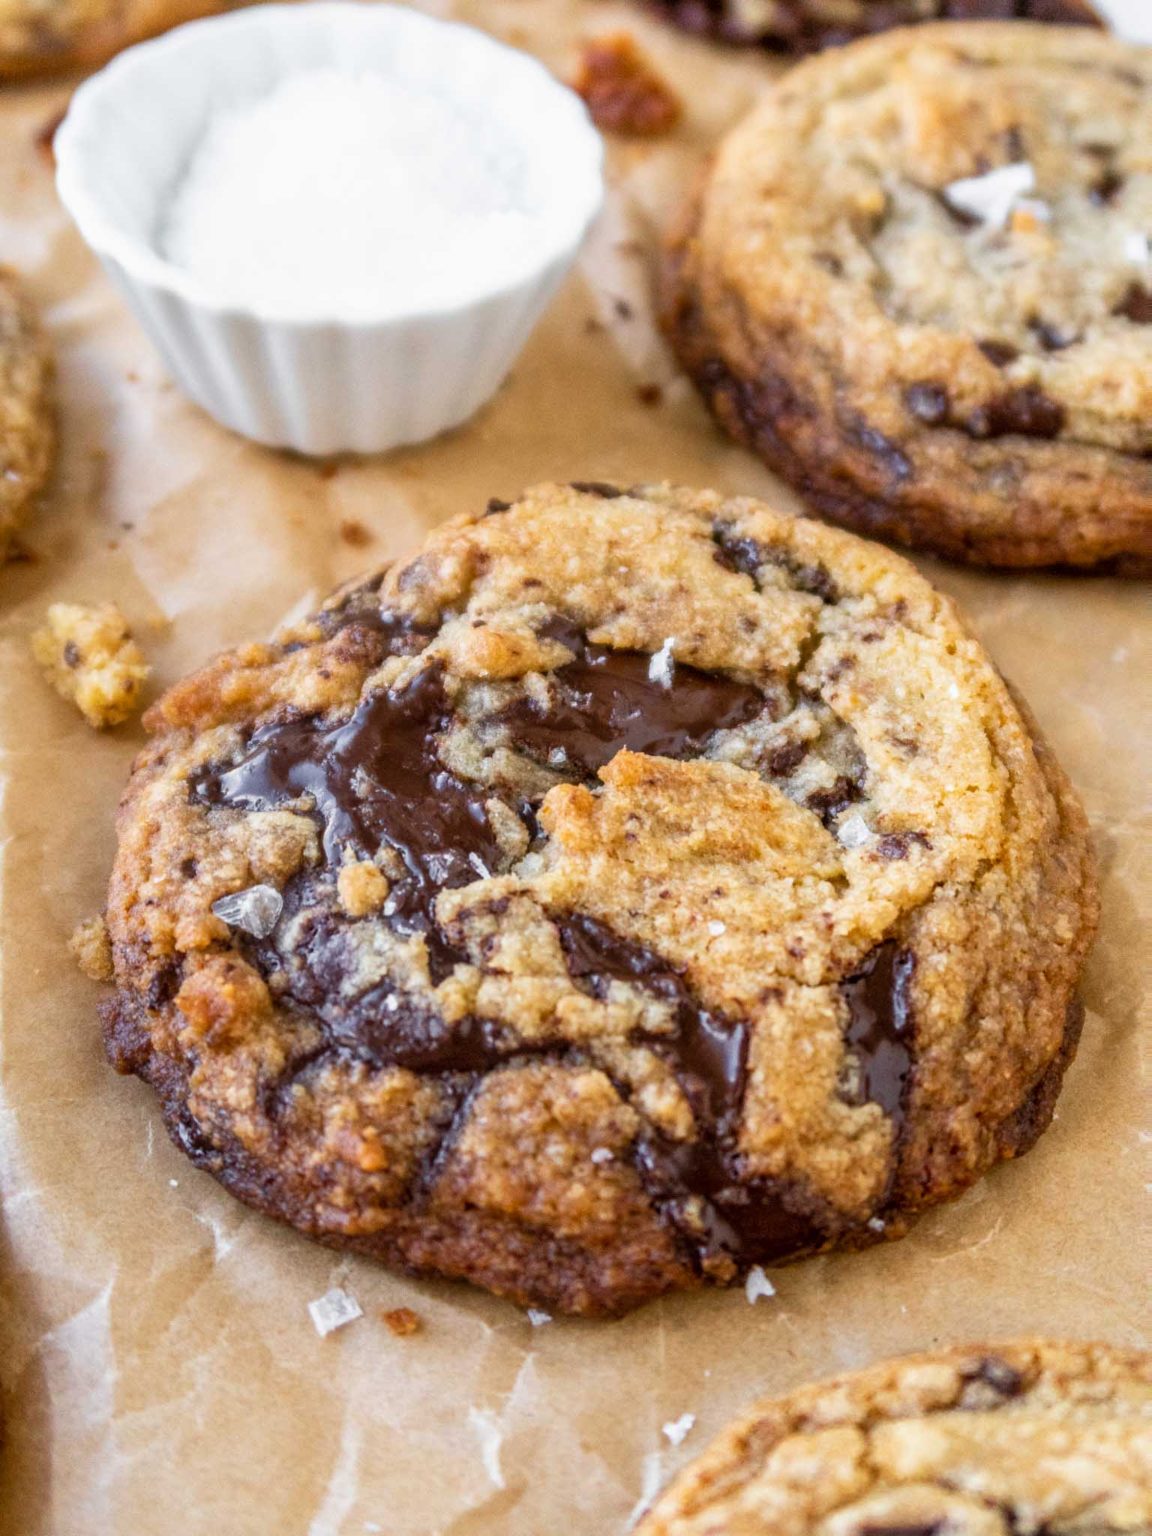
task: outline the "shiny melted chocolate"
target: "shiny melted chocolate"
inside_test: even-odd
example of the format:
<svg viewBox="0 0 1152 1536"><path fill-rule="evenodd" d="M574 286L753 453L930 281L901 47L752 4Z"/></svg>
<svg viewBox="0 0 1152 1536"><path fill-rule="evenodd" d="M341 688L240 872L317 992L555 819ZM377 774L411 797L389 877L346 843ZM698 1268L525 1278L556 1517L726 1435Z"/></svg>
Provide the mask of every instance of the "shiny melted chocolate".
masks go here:
<svg viewBox="0 0 1152 1536"><path fill-rule="evenodd" d="M693 757L716 731L740 725L762 711L766 700L757 688L674 662L670 687L648 675L652 658L646 653L614 649L588 642L581 630L563 620L553 620L541 633L567 647L576 659L550 673L550 699L546 705L527 698L517 702L503 714L517 745L535 758L592 776L622 750L674 758Z"/></svg>
<svg viewBox="0 0 1152 1536"><path fill-rule="evenodd" d="M911 1069L911 1017L909 990L915 957L909 952L902 951L896 941L888 939L871 951L859 973L841 983L841 991L850 1012L846 1038L863 1066L866 1099L879 1105L899 1125L903 1120L905 1092Z"/></svg>

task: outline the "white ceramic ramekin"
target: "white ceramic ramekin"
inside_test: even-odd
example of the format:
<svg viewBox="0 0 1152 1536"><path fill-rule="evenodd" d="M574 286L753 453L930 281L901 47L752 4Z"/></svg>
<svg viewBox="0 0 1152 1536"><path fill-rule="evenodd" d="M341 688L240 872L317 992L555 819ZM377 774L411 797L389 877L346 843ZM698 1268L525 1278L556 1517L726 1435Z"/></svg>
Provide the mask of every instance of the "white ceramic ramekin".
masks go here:
<svg viewBox="0 0 1152 1536"><path fill-rule="evenodd" d="M534 60L466 26L438 21L398 4L311 3L262 6L186 26L127 52L78 90L55 142L60 196L84 236L149 334L182 390L225 426L264 444L316 455L377 452L428 438L466 420L496 391L571 264L603 198L602 143L581 101ZM295 71L319 67L381 71L450 94L472 113L487 112L515 134L530 156L545 157L549 181L558 191L546 234L531 252L510 252L508 277L498 286L462 294L450 308L404 313L401 300L379 317L340 316L338 294L330 312L299 321L225 303L161 256L155 246L164 209L214 108L256 99Z"/></svg>

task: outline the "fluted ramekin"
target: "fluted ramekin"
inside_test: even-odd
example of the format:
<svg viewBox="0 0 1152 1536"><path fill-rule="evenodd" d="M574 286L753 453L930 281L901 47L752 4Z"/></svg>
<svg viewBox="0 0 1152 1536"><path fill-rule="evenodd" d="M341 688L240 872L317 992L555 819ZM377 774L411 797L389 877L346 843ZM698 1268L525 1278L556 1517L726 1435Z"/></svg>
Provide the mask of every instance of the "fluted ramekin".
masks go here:
<svg viewBox="0 0 1152 1536"><path fill-rule="evenodd" d="M304 5L267 5L192 24L126 52L77 91L55 143L59 193L71 216L153 341L182 391L225 426L259 442L308 454L371 453L426 439L467 420L498 388L572 263L603 198L602 143L579 99L532 58L463 25L439 21L400 5L312 2ZM383 71L457 97L472 113L488 111L535 157L545 156L551 185L564 189L531 251L510 252L508 273L497 285L473 286L449 306L407 311L395 296L379 315L341 315L337 295L329 311L300 320L225 301L161 256L156 246L164 212L212 111L263 96L291 74L321 67Z"/></svg>

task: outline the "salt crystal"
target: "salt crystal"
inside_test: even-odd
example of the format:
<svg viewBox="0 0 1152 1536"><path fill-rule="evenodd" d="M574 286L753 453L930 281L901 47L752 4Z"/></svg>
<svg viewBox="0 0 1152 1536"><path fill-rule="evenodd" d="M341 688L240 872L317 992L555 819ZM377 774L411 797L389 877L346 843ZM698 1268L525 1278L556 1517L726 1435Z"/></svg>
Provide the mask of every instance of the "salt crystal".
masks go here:
<svg viewBox="0 0 1152 1536"><path fill-rule="evenodd" d="M753 1305L761 1298L770 1298L776 1295L776 1288L768 1278L763 1268L755 1265L748 1273L745 1282L745 1295L749 1304Z"/></svg>
<svg viewBox="0 0 1152 1536"><path fill-rule="evenodd" d="M1130 232L1125 237L1124 248L1126 259L1133 264L1148 264L1152 259L1152 246L1147 235L1142 232Z"/></svg>
<svg viewBox="0 0 1152 1536"><path fill-rule="evenodd" d="M694 1427L696 1420L696 1415L689 1413L685 1413L678 1419L664 1424L662 1432L672 1445L676 1446L680 1445Z"/></svg>
<svg viewBox="0 0 1152 1536"><path fill-rule="evenodd" d="M531 1325L535 1328L545 1326L553 1321L552 1315L542 1310L529 1308L526 1314Z"/></svg>
<svg viewBox="0 0 1152 1536"><path fill-rule="evenodd" d="M715 937L723 935L726 931L726 925L723 921L717 920L712 920L707 925L709 934Z"/></svg>
<svg viewBox="0 0 1152 1536"><path fill-rule="evenodd" d="M336 1287L308 1304L308 1310L317 1333L323 1337L363 1316L362 1309L354 1297L342 1288Z"/></svg>
<svg viewBox="0 0 1152 1536"><path fill-rule="evenodd" d="M160 251L220 300L285 317L377 317L437 308L500 287L535 263L561 216L560 189L548 183L545 158L504 124L497 113L462 104L441 86L391 73L323 67L298 71L255 100L219 107L210 117L160 226Z"/></svg>
<svg viewBox="0 0 1152 1536"><path fill-rule="evenodd" d="M222 897L212 904L212 912L227 923L259 939L267 938L275 928L283 909L283 898L275 888L265 884L259 884L245 890Z"/></svg>
<svg viewBox="0 0 1152 1536"><path fill-rule="evenodd" d="M872 1232L880 1233L886 1230L886 1224L881 1218L874 1217L869 1219L866 1225Z"/></svg>
<svg viewBox="0 0 1152 1536"><path fill-rule="evenodd" d="M849 848L856 848L864 845L871 839L872 833L868 824L859 813L852 813L839 824L837 831L838 839L843 846Z"/></svg>
<svg viewBox="0 0 1152 1536"><path fill-rule="evenodd" d="M1018 162L993 169L985 174L952 182L943 189L944 200L954 209L967 214L989 227L1004 228L1019 199L1036 188L1034 167L1028 162Z"/></svg>
<svg viewBox="0 0 1152 1536"><path fill-rule="evenodd" d="M601 1165L614 1161L614 1154L608 1147L597 1147L591 1152L590 1157L593 1164Z"/></svg>
<svg viewBox="0 0 1152 1536"><path fill-rule="evenodd" d="M673 655L676 640L672 637L667 637L660 650L651 656L648 671L649 680L657 683L665 689L670 689L672 685L675 665Z"/></svg>

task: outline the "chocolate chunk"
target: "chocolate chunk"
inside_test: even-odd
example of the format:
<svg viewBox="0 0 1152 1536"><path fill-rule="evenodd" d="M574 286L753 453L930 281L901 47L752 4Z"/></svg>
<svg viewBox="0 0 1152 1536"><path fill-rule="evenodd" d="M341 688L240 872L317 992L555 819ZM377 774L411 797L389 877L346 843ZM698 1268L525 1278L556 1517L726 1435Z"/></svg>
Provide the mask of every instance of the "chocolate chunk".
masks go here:
<svg viewBox="0 0 1152 1536"><path fill-rule="evenodd" d="M748 1027L705 1008L693 996L680 973L659 955L618 935L598 921L580 913L555 918L571 976L594 996L604 999L613 980L643 987L669 1005L676 1023L675 1036L650 1036L646 1043L669 1062L688 1096L697 1124L692 1142L675 1142L646 1126L637 1141L637 1166L654 1200L690 1247L702 1268L724 1255L742 1267L795 1255L821 1245L821 1232L811 1218L790 1208L784 1190L767 1180L741 1181L737 1140L747 1077ZM705 1203L702 1224L698 1203Z"/></svg>
<svg viewBox="0 0 1152 1536"><path fill-rule="evenodd" d="M1126 318L1138 324L1152 324L1152 293L1140 283L1134 281L1128 288L1123 298L1113 310L1113 314Z"/></svg>
<svg viewBox="0 0 1152 1536"><path fill-rule="evenodd" d="M1110 206L1115 202L1126 183L1126 178L1113 167L1109 167L1102 171L1089 187L1088 195L1091 202L1098 206Z"/></svg>
<svg viewBox="0 0 1152 1536"><path fill-rule="evenodd" d="M1066 414L1063 406L1034 386L1026 386L996 396L971 412L962 425L970 436L980 439L989 439L1012 434L1049 440L1058 436L1064 425Z"/></svg>
<svg viewBox="0 0 1152 1536"><path fill-rule="evenodd" d="M649 677L651 658L647 653L617 650L589 643L579 630L559 620L541 631L572 649L577 659L551 673L549 702L542 704L529 697L518 701L502 714L516 745L541 761L577 769L592 776L622 749L674 758L693 756L716 731L733 727L752 718L766 708L764 696L756 688L676 663L670 687ZM553 756L562 752L562 764Z"/></svg>
<svg viewBox="0 0 1152 1536"><path fill-rule="evenodd" d="M499 498L490 498L487 504L484 515L485 517L489 517L510 510L512 504Z"/></svg>
<svg viewBox="0 0 1152 1536"><path fill-rule="evenodd" d="M905 859L911 846L932 847L929 839L922 833L915 831L901 831L882 835L876 843L875 852L885 860L896 861Z"/></svg>
<svg viewBox="0 0 1152 1536"><path fill-rule="evenodd" d="M903 1122L905 1092L911 1072L911 1017L909 987L915 964L915 955L902 949L895 940L885 940L868 955L860 971L840 984L840 991L850 1013L845 1038L863 1067L866 1098L882 1108L900 1126Z"/></svg>
<svg viewBox="0 0 1152 1536"><path fill-rule="evenodd" d="M965 1380L978 1382L989 1388L999 1396L1007 1400L1020 1396L1025 1391L1025 1382L1021 1373L999 1357L990 1356L983 1359L976 1369L965 1374Z"/></svg>
<svg viewBox="0 0 1152 1536"><path fill-rule="evenodd" d="M854 421L845 426L846 435L856 441L880 466L893 481L900 482L907 480L912 475L912 464L898 446L877 429L864 421Z"/></svg>
<svg viewBox="0 0 1152 1536"><path fill-rule="evenodd" d="M978 348L993 365L999 367L1004 367L1015 361L1021 355L1019 349L1011 344L993 339L977 341Z"/></svg>
<svg viewBox="0 0 1152 1536"><path fill-rule="evenodd" d="M859 801L862 793L860 786L842 774L831 786L812 792L805 800L805 806L820 818L826 828L830 828L838 816L851 805Z"/></svg>
<svg viewBox="0 0 1152 1536"><path fill-rule="evenodd" d="M579 492L599 497L603 499L617 499L628 494L625 490L605 482L571 482L571 488Z"/></svg>
<svg viewBox="0 0 1152 1536"><path fill-rule="evenodd" d="M918 382L907 387L904 393L905 402L911 414L919 420L930 425L937 425L947 420L949 413L950 402L947 390L941 385L929 382Z"/></svg>
<svg viewBox="0 0 1152 1536"><path fill-rule="evenodd" d="M748 576L760 587L759 572L764 566L772 565L786 570L795 589L820 597L823 602L833 603L839 600L839 589L824 566L802 562L777 550L770 550L750 537L738 535L730 523L718 523L713 527L714 559L725 569Z"/></svg>
<svg viewBox="0 0 1152 1536"><path fill-rule="evenodd" d="M324 849L330 866L339 866L345 848L366 859L385 845L398 853L407 873L394 884L388 900L388 918L401 933L427 932L433 925L432 908L439 890L467 884L498 867L503 855L484 808L491 792L467 783L442 767L434 743L450 716L439 669L426 668L404 689L367 696L347 720L331 726L314 717L275 722L257 730L233 766L202 769L188 781L194 799L253 811L268 810L310 796L323 826Z"/></svg>
<svg viewBox="0 0 1152 1536"><path fill-rule="evenodd" d="M1034 315L1028 322L1029 329L1034 333L1044 350L1051 352L1064 350L1077 343L1081 338L1076 332L1063 330Z"/></svg>

